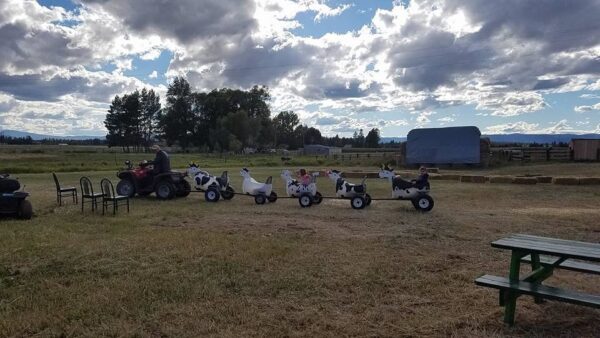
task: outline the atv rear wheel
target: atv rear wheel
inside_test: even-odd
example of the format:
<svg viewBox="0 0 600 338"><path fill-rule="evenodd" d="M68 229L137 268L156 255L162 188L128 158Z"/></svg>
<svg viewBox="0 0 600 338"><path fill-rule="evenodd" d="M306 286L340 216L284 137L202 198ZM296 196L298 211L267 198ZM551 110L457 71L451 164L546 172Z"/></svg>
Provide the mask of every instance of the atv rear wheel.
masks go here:
<svg viewBox="0 0 600 338"><path fill-rule="evenodd" d="M165 200L172 199L175 195L175 187L169 182L164 180L157 183L155 189L155 193L158 199Z"/></svg>
<svg viewBox="0 0 600 338"><path fill-rule="evenodd" d="M127 179L123 179L118 182L118 183L116 187L116 191L118 195L130 197L130 198L134 196L136 192L134 184L131 180Z"/></svg>
<svg viewBox="0 0 600 338"><path fill-rule="evenodd" d="M33 210L31 202L27 200L24 200L20 203L18 213L18 217L22 219L27 219L27 220L31 219L33 214Z"/></svg>

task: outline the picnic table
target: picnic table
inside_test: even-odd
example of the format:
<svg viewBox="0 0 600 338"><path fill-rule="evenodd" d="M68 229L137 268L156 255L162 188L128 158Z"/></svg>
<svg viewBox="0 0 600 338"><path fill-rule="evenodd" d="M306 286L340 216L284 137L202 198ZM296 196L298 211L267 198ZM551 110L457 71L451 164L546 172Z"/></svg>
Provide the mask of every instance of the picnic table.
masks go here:
<svg viewBox="0 0 600 338"><path fill-rule="evenodd" d="M483 275L475 280L475 285L494 288L499 290L499 305L505 307L504 322L510 325L514 324L514 320L517 298L522 295L529 295L534 297L536 303L542 303L544 299L559 301L598 308L600 308L600 296L543 285L541 284L553 274L554 269L562 269L591 274L600 274L600 265L581 261L600 262L600 244L519 234L515 234L508 237L497 240L490 244L495 248L511 250L510 268L508 278L489 275ZM520 279L520 271L521 263L525 263L531 266L531 273Z"/></svg>

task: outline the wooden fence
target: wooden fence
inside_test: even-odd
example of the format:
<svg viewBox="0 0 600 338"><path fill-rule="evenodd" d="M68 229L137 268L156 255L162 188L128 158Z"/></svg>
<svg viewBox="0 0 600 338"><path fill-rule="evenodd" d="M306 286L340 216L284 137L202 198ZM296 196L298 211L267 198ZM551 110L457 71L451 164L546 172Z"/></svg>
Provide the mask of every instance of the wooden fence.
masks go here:
<svg viewBox="0 0 600 338"><path fill-rule="evenodd" d="M556 161L567 161L571 160L571 150L567 147L526 147L522 148L496 148L492 149L492 153L501 158L511 161L533 162Z"/></svg>

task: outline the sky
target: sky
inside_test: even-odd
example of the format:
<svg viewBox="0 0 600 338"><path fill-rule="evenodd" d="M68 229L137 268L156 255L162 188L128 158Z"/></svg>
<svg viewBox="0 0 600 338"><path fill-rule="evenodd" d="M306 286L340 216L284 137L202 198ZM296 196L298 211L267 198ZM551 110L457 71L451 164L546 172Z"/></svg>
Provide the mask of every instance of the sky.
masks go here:
<svg viewBox="0 0 600 338"><path fill-rule="evenodd" d="M348 136L361 129L379 128L382 136L404 136L413 128L476 125L486 134L521 133L600 133L600 0L496 0L181 0L1 0L0 5L0 128L56 135L105 135L103 121L112 98L144 87L156 90L164 101L169 82L176 76L185 76L197 92L226 87L246 89L258 84L270 87L272 114L288 109L298 113L304 125L317 127L326 135Z"/></svg>

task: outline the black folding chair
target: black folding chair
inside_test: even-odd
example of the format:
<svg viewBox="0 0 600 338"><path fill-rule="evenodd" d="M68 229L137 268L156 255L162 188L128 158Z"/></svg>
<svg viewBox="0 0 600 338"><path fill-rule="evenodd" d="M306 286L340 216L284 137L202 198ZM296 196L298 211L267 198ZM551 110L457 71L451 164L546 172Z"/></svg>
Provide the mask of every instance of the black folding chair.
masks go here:
<svg viewBox="0 0 600 338"><path fill-rule="evenodd" d="M126 204L127 208L127 212L129 213L129 197L127 196L116 195L114 189L112 182L109 179L105 178L101 180L102 200L103 207L102 214L104 215L105 211L111 203L113 207L113 216L118 209L119 204Z"/></svg>
<svg viewBox="0 0 600 338"><path fill-rule="evenodd" d="M94 193L93 186L91 180L87 177L81 177L80 182L81 193L82 203L82 213L84 210L84 206L86 199L90 199L92 211L93 213L97 208L97 200L103 198L103 193L99 192L100 193Z"/></svg>
<svg viewBox="0 0 600 338"><path fill-rule="evenodd" d="M56 187L57 199L57 203L60 205L58 206L62 205L62 198L65 197L72 197L73 202L76 204L78 203L78 198L77 191L75 187L61 187L57 177L55 173L52 173L53 177Z"/></svg>

